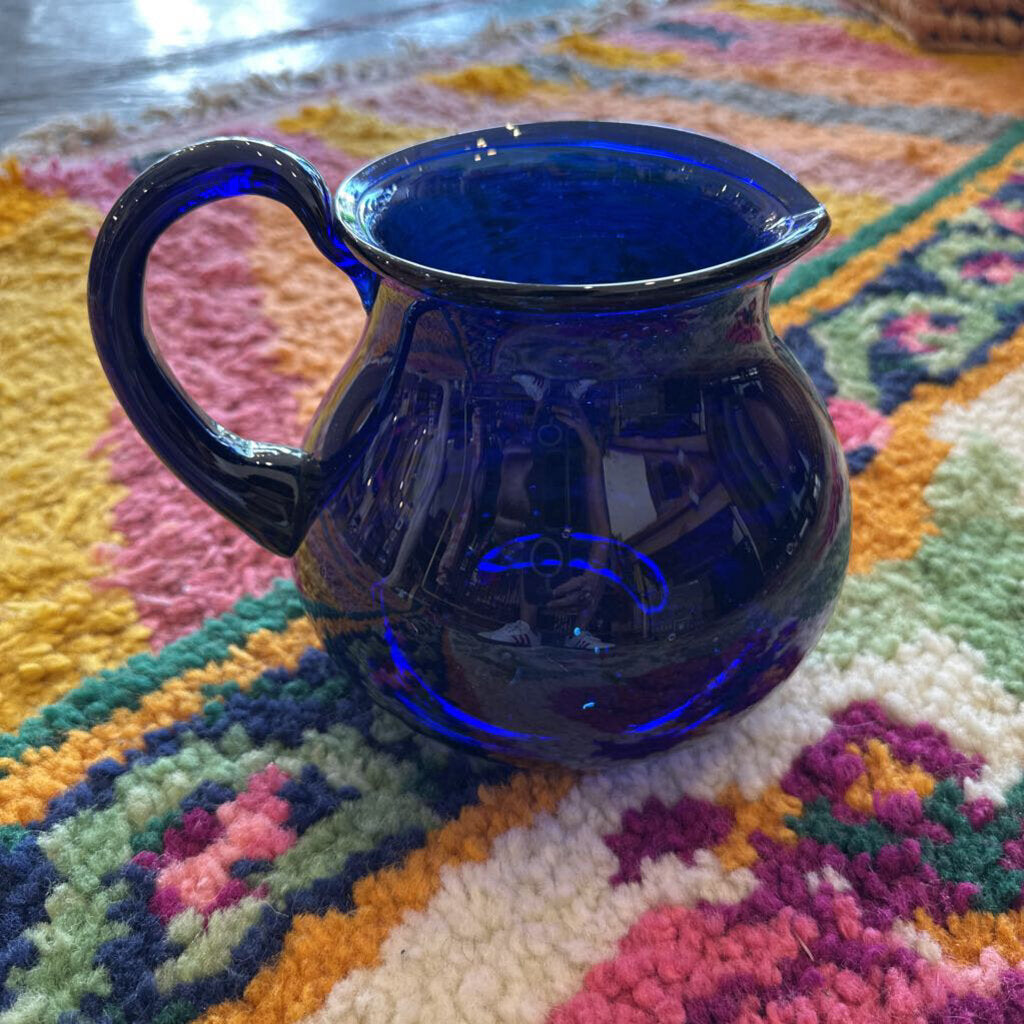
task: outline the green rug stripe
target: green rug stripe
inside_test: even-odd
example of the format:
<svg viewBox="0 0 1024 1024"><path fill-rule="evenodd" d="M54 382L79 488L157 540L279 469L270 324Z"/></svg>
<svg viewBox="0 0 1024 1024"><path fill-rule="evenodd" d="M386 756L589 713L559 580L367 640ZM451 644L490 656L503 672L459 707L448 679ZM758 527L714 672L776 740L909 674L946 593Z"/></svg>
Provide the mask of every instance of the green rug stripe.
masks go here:
<svg viewBox="0 0 1024 1024"><path fill-rule="evenodd" d="M22 724L16 733L0 734L0 757L18 758L28 749L59 744L72 729L87 729L105 720L119 707L134 709L144 695L157 689L166 681L186 672L229 657L231 647L244 645L250 635L262 629L283 632L289 623L304 614L295 584L280 578L266 594L259 597L245 596L237 601L231 611L206 621L198 630L175 641L156 654L143 653L132 657L118 667L87 678L78 686Z"/></svg>
<svg viewBox="0 0 1024 1024"><path fill-rule="evenodd" d="M772 302L776 304L790 301L820 283L858 254L879 244L885 237L898 231L946 197L958 191L969 180L1002 160L1013 148L1024 140L1024 120L1019 120L985 150L955 172L942 179L911 202L901 205L859 230L845 242L833 250L794 269L784 282L772 290Z"/></svg>

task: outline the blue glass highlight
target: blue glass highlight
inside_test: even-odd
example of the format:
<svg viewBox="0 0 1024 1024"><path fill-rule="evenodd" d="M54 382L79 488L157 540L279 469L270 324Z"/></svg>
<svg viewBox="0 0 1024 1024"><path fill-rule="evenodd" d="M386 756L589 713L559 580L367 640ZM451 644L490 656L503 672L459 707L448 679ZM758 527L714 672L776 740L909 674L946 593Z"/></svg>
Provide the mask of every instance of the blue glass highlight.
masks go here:
<svg viewBox="0 0 1024 1024"><path fill-rule="evenodd" d="M641 725L633 725L628 728L629 733L638 734L648 732L668 724L679 718L693 703L717 689L733 675L742 666L742 655L728 664L723 670L710 681L706 687L686 700L683 704L667 713ZM700 723L701 719L691 724L691 728Z"/></svg>
<svg viewBox="0 0 1024 1024"><path fill-rule="evenodd" d="M429 142L384 158L351 175L334 198L309 164L269 143L228 138L188 147L153 166L123 195L99 235L89 278L90 315L100 357L119 398L147 441L188 485L272 551L293 555L298 586L327 652L383 705L414 727L451 744L498 759L597 767L665 750L750 706L786 679L824 630L841 585L849 555L850 511L846 465L823 401L768 322L768 295L774 272L812 247L829 226L822 206L780 168L724 143L657 126L570 122L496 128ZM143 329L141 281L147 250L165 227L194 206L248 192L287 203L327 258L353 278L369 317L362 343L327 392L300 449L238 438L196 409L164 369Z"/></svg>
<svg viewBox="0 0 1024 1024"><path fill-rule="evenodd" d="M449 716L472 729L504 739L548 741L551 737L514 732L487 722L465 712L434 691L430 685L413 667L399 645L391 628L384 605L383 586L379 583L375 589L380 594L384 634L395 670L404 683L411 681L437 704L442 714ZM473 742L471 736L445 729L445 734L461 740ZM403 703L417 714L425 711L421 706L413 704L401 697ZM436 725L433 719L423 715L423 720Z"/></svg>
<svg viewBox="0 0 1024 1024"><path fill-rule="evenodd" d="M604 567L595 566L580 558L570 558L568 566L584 573L593 573L618 585L636 604L641 611L648 614L660 611L665 605L668 599L667 581L653 561L641 552L611 537L599 537L588 534L569 531L566 539L605 546L615 545L623 549L629 557L649 570L658 584L660 599L657 604L647 604L618 574ZM558 569L564 564L559 559L549 558L521 561L502 561L503 554L513 554L526 544L541 538L541 534L531 534L513 539L485 554L477 565L477 572L501 572L541 568ZM575 628L574 633L578 636L582 630Z"/></svg>

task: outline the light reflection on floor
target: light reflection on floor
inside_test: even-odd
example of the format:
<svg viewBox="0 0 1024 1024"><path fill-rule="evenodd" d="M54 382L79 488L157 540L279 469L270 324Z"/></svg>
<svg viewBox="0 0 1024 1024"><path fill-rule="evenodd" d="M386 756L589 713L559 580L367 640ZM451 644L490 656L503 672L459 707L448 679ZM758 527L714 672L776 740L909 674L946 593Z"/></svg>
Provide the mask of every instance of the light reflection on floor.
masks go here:
<svg viewBox="0 0 1024 1024"><path fill-rule="evenodd" d="M317 0L7 0L3 5L4 30L0 33L0 145L31 126L58 116L105 112L126 117L150 107L180 104L192 88L234 82L252 73L271 74L285 70L308 71L332 63L402 54L409 42L425 48L451 47L483 30L493 20L507 22L596 6L597 0L519 0L499 5L482 0Z"/></svg>

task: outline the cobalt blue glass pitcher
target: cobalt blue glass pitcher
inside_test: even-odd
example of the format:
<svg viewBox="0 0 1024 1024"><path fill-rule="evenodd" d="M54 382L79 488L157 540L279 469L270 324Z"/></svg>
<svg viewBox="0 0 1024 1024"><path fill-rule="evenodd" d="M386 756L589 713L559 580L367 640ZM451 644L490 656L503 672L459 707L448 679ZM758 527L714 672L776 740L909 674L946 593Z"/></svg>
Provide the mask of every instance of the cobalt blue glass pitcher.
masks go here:
<svg viewBox="0 0 1024 1024"><path fill-rule="evenodd" d="M569 121L500 127L424 143L376 161L347 178L334 198L309 163L270 143L231 137L189 146L152 165L120 198L99 233L89 274L89 308L97 349L114 391L148 444L199 495L271 551L293 557L297 586L326 649L380 704L417 729L476 753L512 760L599 766L665 749L750 706L788 676L824 630L841 585L849 554L850 508L846 464L824 404L768 321L772 275L820 241L830 222L821 204L777 166L722 142L665 127ZM186 396L144 332L143 283L147 252L163 230L185 212L216 199L250 193L274 198L290 206L322 253L351 277L369 316L360 345L328 390L300 448L241 438L214 422Z"/></svg>

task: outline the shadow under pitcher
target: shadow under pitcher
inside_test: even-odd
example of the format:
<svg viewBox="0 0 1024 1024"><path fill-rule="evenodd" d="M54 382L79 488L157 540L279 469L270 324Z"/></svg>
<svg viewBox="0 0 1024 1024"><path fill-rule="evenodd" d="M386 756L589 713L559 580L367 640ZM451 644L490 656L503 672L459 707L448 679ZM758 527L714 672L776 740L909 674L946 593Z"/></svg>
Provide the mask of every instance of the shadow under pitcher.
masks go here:
<svg viewBox="0 0 1024 1024"><path fill-rule="evenodd" d="M850 501L846 464L825 406L768 321L772 276L822 239L830 222L821 204L783 170L734 146L675 129L621 123L563 122L499 127L428 142L379 159L347 178L333 198L316 170L295 154L263 141L226 137L187 147L152 165L117 201L97 239L89 277L89 311L98 353L117 396L143 437L185 484L264 546L293 560L298 589L326 649L379 703L415 728L472 752L507 760L598 767L664 750L753 704L786 678L818 639L832 612L850 555ZM194 207L240 193L268 196L290 206L324 256L350 276L368 313L362 340L327 392L300 448L243 439L215 423L187 397L145 332L143 284L147 253L164 228Z"/></svg>

